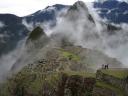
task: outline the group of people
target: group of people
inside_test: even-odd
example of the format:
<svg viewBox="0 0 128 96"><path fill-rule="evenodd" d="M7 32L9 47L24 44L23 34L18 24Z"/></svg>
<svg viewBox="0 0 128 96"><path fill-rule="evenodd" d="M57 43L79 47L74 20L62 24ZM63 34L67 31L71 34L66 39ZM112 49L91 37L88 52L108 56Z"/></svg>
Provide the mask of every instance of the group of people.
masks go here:
<svg viewBox="0 0 128 96"><path fill-rule="evenodd" d="M109 64L102 64L102 69L109 69Z"/></svg>

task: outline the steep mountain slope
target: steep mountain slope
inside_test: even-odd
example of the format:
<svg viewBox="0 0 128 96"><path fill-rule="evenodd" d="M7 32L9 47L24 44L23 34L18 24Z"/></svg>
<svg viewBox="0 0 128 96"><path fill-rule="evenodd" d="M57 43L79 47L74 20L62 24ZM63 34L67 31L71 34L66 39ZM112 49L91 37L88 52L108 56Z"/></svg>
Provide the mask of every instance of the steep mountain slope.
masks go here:
<svg viewBox="0 0 128 96"><path fill-rule="evenodd" d="M63 17L64 22L60 22L53 30L53 32L49 37L45 34L44 30L39 27L35 28L28 36L25 43L24 49L20 55L21 55L17 60L11 67L10 71L7 73L10 73L12 78L8 80L1 88L2 91L0 93L3 96L10 95L14 96L16 95L23 96L27 95L42 96L40 95L49 96L79 96L80 93L81 95L82 96L86 95L84 96L92 95L93 87L94 89L95 80L95 76L94 72L104 64L109 64L109 67L121 67L121 63L117 60L114 58L109 57L103 53L97 50L82 47L77 45L75 41L79 39L78 36L82 36L81 37L85 44L91 40L95 40L99 39L99 36L96 30L92 29L93 28L91 27L96 28L96 24L88 10L86 6L83 2L79 1L72 6L68 9L66 14ZM58 25L61 26L61 24L71 25L66 28L58 27ZM83 29L80 31L78 30ZM93 39L89 39L92 38L93 36ZM72 28L72 30L69 29Z"/></svg>
<svg viewBox="0 0 128 96"><path fill-rule="evenodd" d="M103 51L102 50L101 54L96 52L97 48L99 48L101 46L101 48L106 48L106 45L101 45L104 44L105 43L101 40L107 37L104 36L106 36L110 37L108 33L106 32L114 32L111 28L107 29L100 34L99 33L97 30L97 27L95 22L88 9L85 4L81 1L79 1L69 8L62 18L62 22L57 22L57 26L53 27L52 33L49 38L42 29L38 27L33 31L30 33L27 40L24 49L23 47L23 52L20 52L22 53L17 55L19 55L18 58L11 67L12 67L11 70L18 70L20 69L27 64L28 64L39 59L44 58L47 51L50 51L54 49L54 47L59 47L63 49L63 47L68 46L74 46L78 45L83 47L92 49L92 50L89 54L92 54L92 55L89 55L90 57L86 59L89 63L89 66L92 62L92 66L94 63L97 67L101 66L101 64L105 63L110 63L114 65L116 64L111 63L115 61L116 60L108 60L107 62L107 56L105 56L105 57L101 55ZM112 44L111 43L116 41L110 41L112 42L108 42L109 46L115 46ZM95 59L97 58L96 55L100 57L100 58L99 57L96 61L91 61L91 59ZM70 54L73 52L69 53L67 52L63 54ZM96 54L93 58L93 55L93 53ZM120 65L119 62L117 65ZM102 57L104 58L100 59L101 57ZM93 50L94 50L95 50L94 53ZM84 55L88 55L88 54L86 54ZM84 58L82 54L82 57ZM98 61L97 61L98 59L100 60ZM84 60L81 61L84 62ZM6 65L7 64L3 65L6 66ZM94 67L90 68L93 69L93 68ZM116 31L115 34L117 33ZM105 37L100 37L103 36ZM75 58L77 57L76 55ZM79 50L81 50L80 48ZM86 52L88 53L88 51ZM80 63L79 61L78 63ZM57 52L58 54L58 51ZM97 65L98 64L100 65Z"/></svg>
<svg viewBox="0 0 128 96"><path fill-rule="evenodd" d="M0 24L4 25L5 26L1 26L0 29L0 56L3 54L5 54L15 49L16 46L19 41L27 36L28 36L29 30L31 29L28 29L26 25L24 23L24 19L28 24L30 23L34 24L32 26L33 28L36 27L37 24L40 23L52 21L51 24L51 26L55 25L56 21L55 23L57 16L56 18L57 13L63 9L69 7L65 5L55 4L57 5L50 6L46 8L43 10L41 10L30 15L24 17L20 17L10 14L0 14Z"/></svg>
<svg viewBox="0 0 128 96"><path fill-rule="evenodd" d="M45 9L41 10L38 11L28 16L23 17L25 20L26 18L26 20L28 23L31 22L37 23L42 22L46 22L51 21L55 22L56 21L56 17L57 13L63 9L65 9L69 7L70 6L65 5L57 4L55 5L46 7Z"/></svg>
<svg viewBox="0 0 128 96"><path fill-rule="evenodd" d="M23 48L20 53L17 54L18 57L12 66L8 68L10 70L1 75L8 78L4 83L0 85L0 96L114 96L112 95L119 96L124 96L120 88L115 88L115 85L107 84L107 80L110 82L114 82L118 79L116 78L112 81L108 79L113 77L109 74L105 75L101 75L102 73L95 74L96 70L102 67L103 64L109 64L109 68L115 68L122 67L120 62L116 59L106 55L106 50L109 46L115 50L119 47L120 42L127 43L127 38L123 41L122 38L127 37L127 33L120 31L122 29L105 23L101 23L102 27L106 27L102 31L98 31L96 23L93 17L86 6L82 1L78 1L68 9L66 13L62 17L60 21L52 29L52 33L49 35L46 34L45 30L40 27L36 27L32 32L31 31L25 40ZM32 22L37 23L46 21L41 17L45 15L41 12L50 12L55 15L53 12L54 8L48 9L53 11L42 11L37 12L38 19L30 16L30 20L28 17L25 17L28 23ZM56 18L48 17L52 15L50 13L46 20L52 20ZM110 70L105 69L101 69L106 72ZM8 63L3 66L7 67ZM120 36L121 40L118 40ZM127 80L124 77L123 80ZM62 6L60 5L54 5L57 6ZM119 34L122 33L122 35ZM124 75L127 76L127 74Z"/></svg>
<svg viewBox="0 0 128 96"><path fill-rule="evenodd" d="M28 33L28 31L26 27L22 24L22 18L20 17L14 16L16 15L6 14L0 14L0 22L4 23L3 24L2 28L1 26L0 29L0 36L1 34L0 39L0 56L3 54L7 53L11 50L15 48L17 44L17 42L24 38Z"/></svg>
<svg viewBox="0 0 128 96"><path fill-rule="evenodd" d="M128 3L123 1L113 0L106 0L103 2L94 2L94 8L98 9L97 10L97 11L101 17L107 19L109 22L120 23L118 24L123 23L128 23Z"/></svg>
<svg viewBox="0 0 128 96"><path fill-rule="evenodd" d="M58 4L51 6L49 6L43 10L40 10L34 13L27 16L21 17L16 16L11 14L0 14L0 24L5 25L0 27L0 45L1 43L0 50L0 56L5 53L7 53L14 49L19 41L25 37L26 37L29 32L29 30L31 30L37 26L38 26L43 23L48 23L50 27L54 27L56 25L57 15L60 12L64 9L68 9L69 7L72 11L72 9L77 10L77 7L80 11L81 10L80 6L70 6ZM95 1L94 6L96 9L98 8L97 12L100 12L100 16L104 18L107 18L110 22L119 23L127 23L127 3L123 2L119 2L114 0L111 0L107 1L103 2L105 3L96 2ZM114 26L111 26L108 22L108 29L121 29ZM93 22L95 21L93 17L89 15L88 18ZM72 19L76 17L73 16L75 14L72 12L68 14L72 14L73 17ZM31 29L29 28L29 24L31 25ZM84 8L85 11L88 8ZM78 2L77 4L79 5ZM114 6L113 4L114 2ZM84 11L83 12L84 14Z"/></svg>
<svg viewBox="0 0 128 96"><path fill-rule="evenodd" d="M114 52L114 56L115 54L119 50L121 43L124 47L124 45L127 45L127 32L125 31L122 32L120 28L113 26L115 25L112 26L109 24L102 23L100 22L102 30L99 31L97 27L97 22L96 24L95 20L84 3L85 2L79 1L77 2L71 6L68 6L68 8L64 15L60 17L61 20L58 20L56 26L53 27L51 31L52 31L52 33L49 38L43 30L38 27L31 33L28 35L26 43L24 45L26 46L23 48L23 52L20 52L17 57L13 65L12 63L11 66L12 70L18 70L27 64L28 64L39 59L44 57L41 52L39 51L44 52L45 55L47 51L54 49L54 47L62 47L74 45L81 46L84 48L87 48L93 50L98 50L102 51L101 54L102 53L109 54L106 52ZM61 10L66 8L61 5L55 5L56 7L55 9L50 7L47 8L43 11L38 12L33 15L35 17L42 13L45 14L45 12L48 13L53 11L47 11L50 10ZM17 17L17 23L15 24L20 24L23 18L19 17ZM9 65L9 63L3 63L1 68L4 69L3 66ZM119 58L117 53L117 59L118 57L119 61L121 57L122 60L122 57L119 53ZM99 64L104 63L110 63L105 61L107 60L102 60L104 61ZM88 62L90 62L89 64L93 63L89 58ZM6 60L7 62L8 58L4 60L5 62ZM109 61L113 62L115 60L111 60ZM92 50L92 54L96 52L95 51L93 52ZM14 19L17 16L13 16ZM18 42L18 40L15 40L15 42ZM93 55L91 55L90 58L93 57ZM103 57L100 55L99 55L99 57ZM96 61L94 61L98 63L100 62ZM93 58L96 59L96 56ZM121 51L120 53L123 51L121 49ZM100 54L100 53L96 53L96 54ZM100 66L102 65L98 65L98 67ZM2 19L5 20L6 22L6 19ZM23 38L26 37L25 35ZM35 22L37 22L36 19ZM3 49L2 52L4 52ZM111 56L111 55L112 54L108 55ZM36 32L34 31L37 30ZM117 39L120 38L122 39ZM10 71L10 66L9 69ZM20 19L20 23L19 21Z"/></svg>
<svg viewBox="0 0 128 96"><path fill-rule="evenodd" d="M102 64L108 64L112 67L120 67L121 65L121 63L115 59L113 58L111 58L101 52L94 50L89 49L76 46L71 42L67 39L59 37L60 35L56 34L55 36L57 36L56 39L53 35L53 37L47 37L46 34L41 35L39 38L33 40L29 39L32 38L31 35L32 34L36 32L36 33L43 32L39 30L43 30L41 28L37 27L38 28L34 29L28 38L28 40L26 44L26 48L21 56L17 61L12 67L11 71L15 71L14 72L19 70L23 68L22 67L28 64L39 62L44 62L47 64L44 66L47 66L49 71L53 71L53 70L58 72L59 70L70 71L85 71L92 72L96 70L97 68L101 67ZM54 63L53 64L53 65L50 64Z"/></svg>

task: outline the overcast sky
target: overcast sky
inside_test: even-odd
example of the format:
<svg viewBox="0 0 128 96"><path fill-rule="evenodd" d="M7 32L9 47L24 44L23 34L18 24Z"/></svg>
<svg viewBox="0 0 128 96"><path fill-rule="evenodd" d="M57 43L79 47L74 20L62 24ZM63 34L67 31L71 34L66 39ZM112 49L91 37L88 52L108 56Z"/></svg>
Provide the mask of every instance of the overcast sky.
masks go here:
<svg viewBox="0 0 128 96"><path fill-rule="evenodd" d="M10 13L15 14L19 16L24 16L32 13L38 10L43 9L47 6L50 6L56 4L63 4L70 5L79 0L0 0L0 13ZM85 2L91 2L95 0L93 0L81 0Z"/></svg>

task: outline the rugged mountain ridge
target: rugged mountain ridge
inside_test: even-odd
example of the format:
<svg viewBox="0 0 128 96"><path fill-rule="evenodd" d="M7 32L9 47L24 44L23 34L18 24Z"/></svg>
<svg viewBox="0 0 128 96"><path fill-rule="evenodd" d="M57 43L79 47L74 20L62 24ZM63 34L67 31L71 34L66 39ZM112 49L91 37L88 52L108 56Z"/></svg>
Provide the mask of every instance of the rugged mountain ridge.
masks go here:
<svg viewBox="0 0 128 96"><path fill-rule="evenodd" d="M1 34L0 41L0 51L1 49L0 54L0 56L4 54L6 54L12 50L16 47L18 41L22 40L26 35L27 37L28 31L28 30L22 23L22 18L20 17L14 16L16 15L6 14L0 14L0 22L4 23L3 24L3 25L0 29L0 36Z"/></svg>
<svg viewBox="0 0 128 96"><path fill-rule="evenodd" d="M94 2L94 8L98 9L97 10L97 11L101 17L108 20L108 22L112 22L117 24L124 23L128 23L128 10L127 12L128 8L128 3L124 1L112 0L106 0L102 2Z"/></svg>
<svg viewBox="0 0 128 96"><path fill-rule="evenodd" d="M76 42L78 38L79 39L78 35L81 34L81 36L80 40L85 41L84 44L90 44L90 40L94 41L94 42L96 41L96 45L97 47L97 42L99 44L100 36L99 38L99 33L96 32L96 29L91 29L93 28L91 27L96 28L96 25L88 9L85 4L81 1L77 1L73 6L68 9L66 14L64 16L63 20L67 22L65 22L66 26L68 23L71 24L71 27L73 30L64 29L64 30L61 29L53 31L53 32L50 37L47 36L43 30L39 27L38 27L33 31L30 33L26 42L26 46L24 48L22 53L21 51L20 57L16 60L15 64L12 65L10 70L19 70L24 66L27 64L32 63L32 62L42 58L46 58L47 56L47 52L51 53L51 55L53 55L55 54L50 51L53 50L58 54L55 55L60 56L58 52L59 50L54 48L56 48L56 47L60 49L62 48L64 52L61 53L65 55L69 58L70 57L69 55L73 56L73 59L74 57L76 61L71 64L73 64L76 62L80 64L84 62L84 59L86 58L88 60L86 60L89 66L88 66L89 68L90 64L98 67L105 63L105 64L108 63L112 64L116 66L120 65L120 61L119 63L116 59L112 59L105 55L101 52L91 49L87 49L87 52L86 52L86 48L85 46L85 50L81 51L82 52L81 54L79 53L75 53L71 51L72 47L74 50L81 50L83 49L78 47L78 49L73 46L76 45L78 46ZM84 56L83 52L84 53L88 55L89 53L89 56L85 57ZM78 23L81 22L84 24L82 26ZM80 31L79 32L79 28L84 28ZM86 67L85 65L80 65L78 68L81 66ZM93 67L91 67L90 70L93 70ZM58 25L63 25L63 21L62 23ZM96 56L97 54L99 57L98 59ZM84 58L81 60L78 58ZM79 42L77 43L81 42L82 41L77 41ZM69 51L70 52L65 52L65 51ZM74 35L75 37L75 38L73 37ZM79 55L77 56L76 54L77 54ZM70 47L65 47L68 46ZM64 61L67 62L69 61ZM97 40L98 39L99 39L98 41ZM75 64L74 66L76 66ZM72 67L71 65L70 67ZM82 15L79 15L80 14ZM95 45L94 46L95 48ZM66 48L68 49L65 49Z"/></svg>
<svg viewBox="0 0 128 96"><path fill-rule="evenodd" d="M65 5L55 4L57 5L50 6L46 8L43 10L41 10L30 15L22 17L19 17L15 15L11 14L0 14L0 22L5 26L0 27L0 41L1 47L0 45L0 50L3 50L1 51L0 52L0 57L2 54L6 54L15 49L19 41L23 39L27 36L28 36L30 28L29 30L26 25L24 25L27 24L32 23L33 25L32 26L33 28L37 26L37 23L49 22L49 21L53 22L51 24L51 26L55 25L56 21L56 16L57 12L61 11L63 9L69 7ZM24 23L25 21L25 24Z"/></svg>
<svg viewBox="0 0 128 96"><path fill-rule="evenodd" d="M41 60L46 59L49 63L52 62L54 63L54 60L60 64L58 66L57 64L54 70L64 69L67 71L69 70L74 71L78 71L83 70L83 72L86 68L86 71L94 71L101 66L103 65L101 64L110 64L111 67L114 67L121 66L121 63L115 59L113 58L111 58L99 51L89 49L74 45L74 43L69 41L71 40L69 39L64 38L60 38L60 33L55 35L57 37L51 36L53 37L48 37L42 30L41 28L37 27L32 32L28 38L26 45L26 49L23 53L19 60L12 66L12 71L21 68L27 64L34 62L38 60L40 61ZM31 34L33 34L34 33L38 35L33 35L35 36L39 35L39 38L34 39L34 41L33 42L33 37L32 38ZM43 32L41 36L37 33L41 33L39 32ZM48 64L47 66L53 66ZM64 40L66 39L66 41ZM41 62L43 62L42 60Z"/></svg>
<svg viewBox="0 0 128 96"><path fill-rule="evenodd" d="M39 25L44 22L49 22L50 20L50 26L52 27L56 25L56 18L57 20L56 14L63 10L63 9L67 9L71 7L71 9L74 8L76 8L76 6L70 6L58 4L51 6L49 6L43 10L40 10L34 13L27 16L21 17L16 16L11 14L0 14L0 20L5 26L4 25L1 29L0 27L0 42L1 46L0 48L2 51L1 50L0 55L7 53L13 50L16 46L19 41L27 36L28 36L29 31L26 25L24 24L32 24L31 27L35 27ZM100 11L100 16L104 18L106 18L110 21L116 23L127 23L127 3L118 1L114 1L110 0L109 1L105 1L102 5L100 2L95 2L94 5L95 8L101 8L103 9L98 11ZM93 21L95 19L91 17L93 16L89 16L88 18ZM112 5L113 2L115 2L118 4L115 4L109 8L109 4L110 5ZM108 10L109 9L110 9L114 11L109 12L108 16L107 14ZM105 5L108 8L108 9L105 9ZM117 12L119 16L116 16L116 14ZM78 5L77 8L79 7ZM77 2L76 4L78 4ZM116 9L114 10L112 9ZM118 6L119 5L121 6ZM116 18L118 19L115 19Z"/></svg>
<svg viewBox="0 0 128 96"><path fill-rule="evenodd" d="M29 31L43 23L51 22L49 26L54 27L56 24L57 17L56 15L64 9L66 9L70 8L76 10L78 10L74 8L76 8L80 9L79 7L83 6L82 2L78 2L80 3L75 3L78 5L70 6L58 4L51 6L49 6L43 10L40 10L34 13L27 16L21 17L16 16L11 14L0 14L0 20L2 24L4 24L5 25L1 28L0 29L0 42L1 46L0 48L2 51L1 50L0 55L7 53L8 53L16 48L16 46L20 40L24 39L27 35L28 36ZM127 13L125 9L127 9L127 3L118 1L106 1L102 4L99 2L94 2L94 8L100 8L97 10L100 10L97 12L101 12L100 15L101 17L106 18L112 22L117 23L127 23L127 14L123 14L123 13ZM93 17L90 14L87 18L93 22L95 21ZM115 30L115 26L113 26L110 24L107 22L108 25L108 30L111 28L114 28ZM111 10L115 9L115 11L111 11L110 14L106 15L108 11L110 8ZM107 7L107 8L109 9L106 9L105 10L105 6L109 5L107 6L111 5L111 8ZM119 3L118 4L114 4L112 7L113 2ZM116 16L115 13L118 13L119 15L120 16ZM28 27L29 23L31 26L31 28ZM123 3L126 6L124 7L123 8ZM103 8L101 11L100 9L102 6ZM117 5L122 5L122 7L121 7ZM88 8L84 8L85 11ZM115 22L115 18L117 18L116 20ZM82 5L78 4L81 3ZM117 26L116 29L118 29ZM113 6L116 5L118 6ZM103 11L106 10L107 10L107 11ZM110 26L111 26L113 27L109 27ZM105 17L106 16L108 17Z"/></svg>
<svg viewBox="0 0 128 96"><path fill-rule="evenodd" d="M113 78L113 74L104 74L97 72L95 75L96 70L104 66L102 64L109 64L109 68L121 67L122 64L116 59L108 56L101 51L93 49L85 48L76 43L77 40L79 40L78 36L81 35L80 40L86 44L92 40L92 42L97 41L94 43L102 44L102 42L96 40L98 39L101 40L100 36L96 29L96 23L93 17L84 3L79 1L72 6L68 9L66 14L62 17L64 22L60 22L53 30L52 34L48 36L45 31L41 27L37 27L31 32L29 34L25 42L24 47L19 57L16 61L10 68L8 72L6 81L0 86L0 95L3 96L106 96L123 96L123 91L119 88L115 88L115 85L111 85L111 80L108 78ZM117 27L102 23L107 28L101 33L106 36L113 36L119 32ZM111 70L104 69L100 69L100 71L106 71L110 72ZM35 20L37 22L35 18L31 17L30 21L31 20ZM64 24L68 24L68 28L64 26ZM111 40L110 44L113 48L113 44ZM115 79L120 80L116 77L113 82L117 81ZM38 16L42 11L37 12ZM126 80L126 77L123 77L123 80ZM58 28L58 25L63 26ZM115 83L119 86L121 84ZM127 73L124 72L127 77ZM7 75L2 75L5 77ZM62 27L65 27L64 30ZM52 10L51 12L53 12L53 8ZM30 22L29 20L26 22ZM39 19L40 22L40 18Z"/></svg>

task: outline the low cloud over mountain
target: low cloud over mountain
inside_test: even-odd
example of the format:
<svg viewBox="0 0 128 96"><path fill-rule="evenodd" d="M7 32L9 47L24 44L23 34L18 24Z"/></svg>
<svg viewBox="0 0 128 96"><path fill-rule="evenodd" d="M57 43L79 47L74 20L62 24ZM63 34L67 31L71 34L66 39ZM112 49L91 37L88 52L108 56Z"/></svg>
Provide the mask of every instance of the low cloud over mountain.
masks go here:
<svg viewBox="0 0 128 96"><path fill-rule="evenodd" d="M37 60L46 56L41 54L46 54L47 50L52 50L52 48L59 47L63 47L63 45L74 46L82 46L80 47L87 49L92 51L88 53L91 54L89 58L97 59L91 62L92 63L96 62L101 64L102 63L114 63L122 67L127 66L127 60L128 54L127 56L128 41L127 36L128 38L127 30L126 28L127 24L116 24L108 22L106 22L101 18L97 15L99 18L95 17L95 16L86 5L83 1L79 1L74 4L75 5L70 6L60 5L59 4L52 6L46 8L28 16L22 17L18 17L14 15L8 14L0 15L0 21L1 19L4 25L5 23L5 27L1 28L0 29L0 33L4 34L6 31L6 33L9 37L8 38L4 38L6 42L7 43L1 43L2 47L0 46L1 50L1 54L0 54L2 58L1 61L2 69L6 69L6 65L8 66L10 62L4 62L11 59L8 58L11 58L13 62L12 62L10 67L8 67L7 71L13 70L17 70L28 64ZM37 28L41 28L40 27L44 30L43 33L45 32L45 36L41 34L38 34L42 36L37 36L38 40L31 41L31 40L26 44L27 40L29 40L31 36L31 31L38 27L36 26L41 26ZM20 43L22 46L21 48L17 47L20 41L23 40L22 44ZM100 65L97 65L96 69L100 67ZM96 56L100 56L101 58L98 58L98 60ZM8 19L4 18L6 17L10 17ZM103 61L100 59L102 58L104 60ZM4 54L4 53L8 53L9 54ZM17 53L17 49L19 53ZM98 55L98 54L102 54L102 55ZM90 63L89 59L88 60Z"/></svg>

